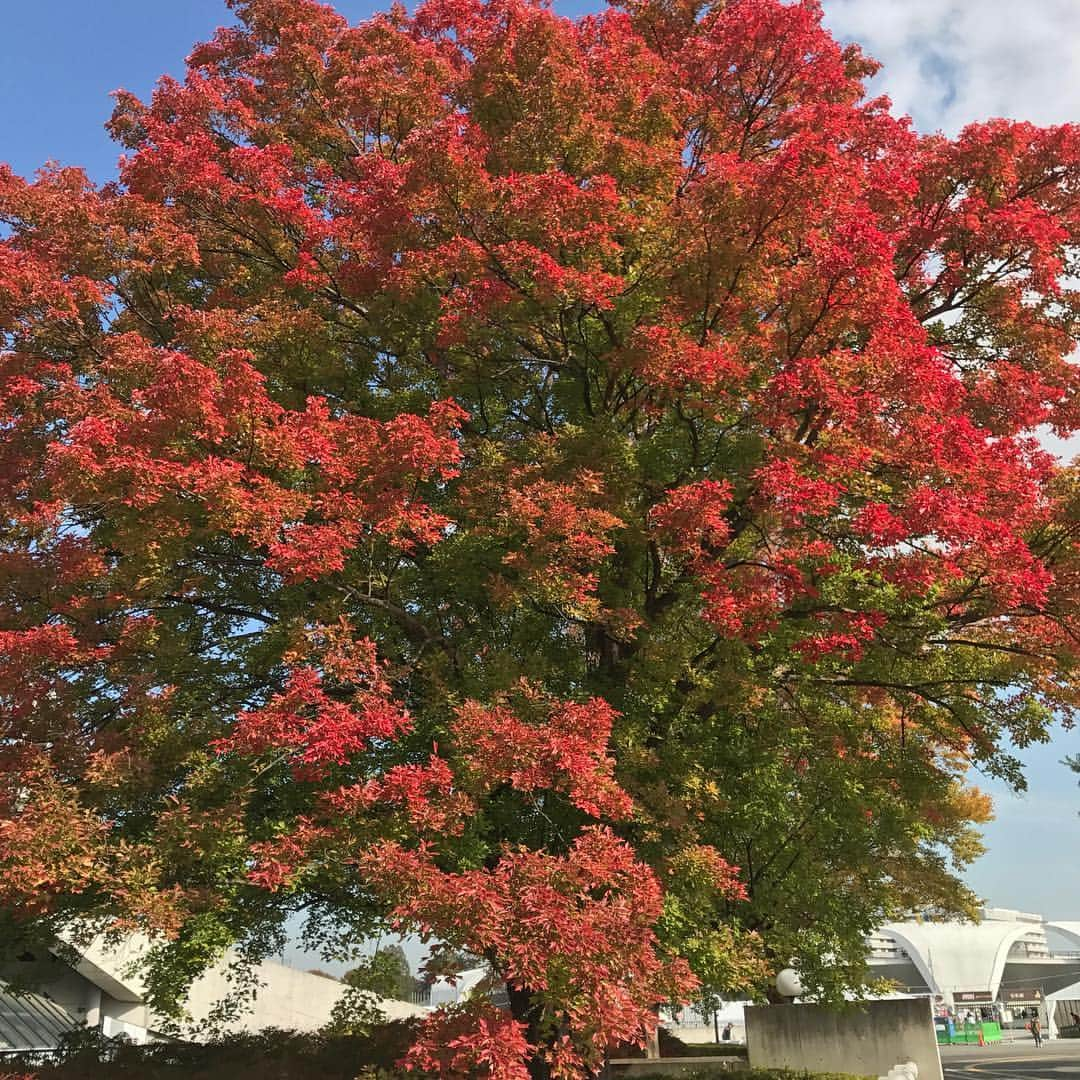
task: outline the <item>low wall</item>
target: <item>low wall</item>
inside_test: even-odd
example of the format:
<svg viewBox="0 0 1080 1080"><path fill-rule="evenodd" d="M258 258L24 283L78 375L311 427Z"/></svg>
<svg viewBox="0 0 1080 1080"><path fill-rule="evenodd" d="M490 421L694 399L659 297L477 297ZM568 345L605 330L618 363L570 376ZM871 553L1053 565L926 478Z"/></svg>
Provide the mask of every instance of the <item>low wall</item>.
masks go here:
<svg viewBox="0 0 1080 1080"><path fill-rule="evenodd" d="M881 1076L898 1063L912 1059L918 1066L920 1080L944 1080L928 997L866 1002L839 1010L819 1005L776 1005L748 1007L745 1011L750 1067L755 1068L777 1068Z"/></svg>

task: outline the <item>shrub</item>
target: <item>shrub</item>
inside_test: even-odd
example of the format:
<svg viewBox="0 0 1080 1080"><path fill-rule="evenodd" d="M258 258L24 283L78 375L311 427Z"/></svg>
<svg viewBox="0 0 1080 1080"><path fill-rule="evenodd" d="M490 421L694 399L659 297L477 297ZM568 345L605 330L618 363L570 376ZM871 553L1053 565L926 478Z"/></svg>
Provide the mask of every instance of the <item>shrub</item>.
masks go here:
<svg viewBox="0 0 1080 1080"><path fill-rule="evenodd" d="M357 1080L393 1080L393 1064L403 1055L415 1036L411 1023L393 1022L381 1025L364 1036L331 1036L269 1029L259 1033L230 1035L201 1044L176 1042L137 1046L118 1040L85 1041L61 1049L58 1062L16 1076L20 1080Z"/></svg>
<svg viewBox="0 0 1080 1080"><path fill-rule="evenodd" d="M874 1080L874 1078L857 1076L853 1074L800 1072L782 1069L754 1069L750 1070L740 1070L734 1074L739 1080ZM710 1069L703 1069L691 1073L683 1074L680 1080L715 1080L719 1073ZM670 1080L670 1074L637 1075L634 1080Z"/></svg>
<svg viewBox="0 0 1080 1080"><path fill-rule="evenodd" d="M230 1035L207 1043L164 1043L136 1046L121 1040L109 1040L94 1032L84 1032L61 1047L58 1063L33 1068L10 1062L14 1071L0 1072L0 1080L405 1080L405 1075L393 1067L414 1039L414 1024L398 1020L381 1025L365 1035L337 1036L320 1033L308 1034L271 1029L259 1033ZM844 1074L795 1072L781 1069L737 1070L737 1080L868 1080ZM746 1055L744 1047L684 1046L685 1056L697 1054L740 1059ZM684 1075L682 1080L715 1080L722 1070L706 1067ZM658 1073L635 1080L669 1080Z"/></svg>

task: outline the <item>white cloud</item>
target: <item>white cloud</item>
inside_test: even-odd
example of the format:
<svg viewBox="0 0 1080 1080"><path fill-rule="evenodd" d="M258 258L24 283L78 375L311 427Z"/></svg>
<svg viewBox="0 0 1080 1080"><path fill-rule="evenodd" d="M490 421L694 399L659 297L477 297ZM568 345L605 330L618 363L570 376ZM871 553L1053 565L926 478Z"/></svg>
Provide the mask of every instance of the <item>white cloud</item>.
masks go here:
<svg viewBox="0 0 1080 1080"><path fill-rule="evenodd" d="M1038 433L1040 442L1044 449L1055 455L1063 462L1070 463L1080 456L1080 434L1075 434L1065 439L1056 436L1046 429L1040 429Z"/></svg>
<svg viewBox="0 0 1080 1080"><path fill-rule="evenodd" d="M1029 0L1025 5L1003 0L824 0L825 22L839 38L857 41L885 66L872 85L873 91L890 95L898 111L912 115L919 130L955 133L967 123L996 116L1050 124L1080 120L1080 4L1077 0Z"/></svg>

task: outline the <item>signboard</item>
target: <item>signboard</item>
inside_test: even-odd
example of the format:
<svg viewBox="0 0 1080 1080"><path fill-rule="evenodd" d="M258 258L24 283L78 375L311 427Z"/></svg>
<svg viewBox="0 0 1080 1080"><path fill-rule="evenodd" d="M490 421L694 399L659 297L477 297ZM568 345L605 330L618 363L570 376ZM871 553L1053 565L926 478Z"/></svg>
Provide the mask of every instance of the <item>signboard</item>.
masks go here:
<svg viewBox="0 0 1080 1080"><path fill-rule="evenodd" d="M954 1004L993 1003L994 997L991 991L957 991L953 995Z"/></svg>
<svg viewBox="0 0 1080 1080"><path fill-rule="evenodd" d="M1043 998L1041 990L1033 989L1002 989L1000 993L1001 1000L1008 1005L1017 1006L1036 1006L1042 1004Z"/></svg>

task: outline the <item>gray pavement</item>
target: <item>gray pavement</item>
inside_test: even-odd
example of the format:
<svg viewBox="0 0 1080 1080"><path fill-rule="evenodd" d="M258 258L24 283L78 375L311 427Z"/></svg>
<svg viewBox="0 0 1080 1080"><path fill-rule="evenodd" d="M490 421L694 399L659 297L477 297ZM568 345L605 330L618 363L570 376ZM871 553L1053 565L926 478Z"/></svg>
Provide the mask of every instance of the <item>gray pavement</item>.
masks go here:
<svg viewBox="0 0 1080 1080"><path fill-rule="evenodd" d="M984 1047L968 1046L941 1047L941 1056L946 1080L1063 1080L1080 1078L1080 1039L1068 1039L1045 1042L1041 1048L1036 1048L1028 1036L1026 1040L999 1043Z"/></svg>

